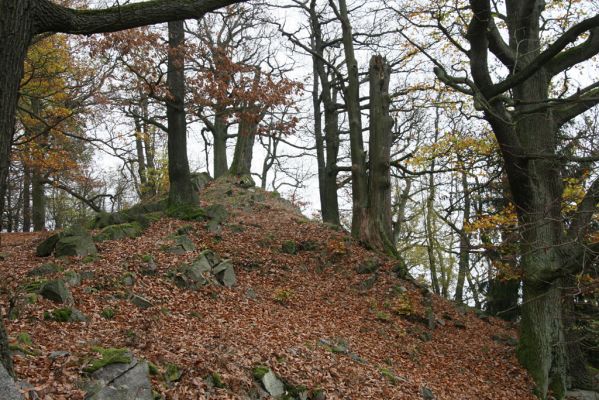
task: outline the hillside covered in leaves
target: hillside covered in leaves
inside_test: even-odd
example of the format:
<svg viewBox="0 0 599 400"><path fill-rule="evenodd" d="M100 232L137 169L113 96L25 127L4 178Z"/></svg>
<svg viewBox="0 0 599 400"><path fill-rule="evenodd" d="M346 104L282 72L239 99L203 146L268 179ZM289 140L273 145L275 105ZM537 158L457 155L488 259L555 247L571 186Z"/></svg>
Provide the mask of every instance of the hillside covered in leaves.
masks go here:
<svg viewBox="0 0 599 400"><path fill-rule="evenodd" d="M210 184L201 194L203 209L218 210L218 218L185 221L153 213L144 231L121 239L96 241L98 255L82 257L36 257L36 248L51 232L2 234L2 312L11 315L7 326L17 377L31 384L26 395L47 399L84 399L87 388L85 382L97 361L118 353L119 348L148 363L155 399L242 399L267 398L259 372L271 370L285 386L284 398L341 399L533 399L531 381L515 359L516 332L503 321L481 315L430 294L421 283L399 277L396 262L363 249L344 232L306 218L275 194L221 180ZM224 285L214 278L191 282L186 270L199 256L208 254L231 262L235 276ZM64 281L71 297L64 305L44 297L39 288L54 280Z"/></svg>

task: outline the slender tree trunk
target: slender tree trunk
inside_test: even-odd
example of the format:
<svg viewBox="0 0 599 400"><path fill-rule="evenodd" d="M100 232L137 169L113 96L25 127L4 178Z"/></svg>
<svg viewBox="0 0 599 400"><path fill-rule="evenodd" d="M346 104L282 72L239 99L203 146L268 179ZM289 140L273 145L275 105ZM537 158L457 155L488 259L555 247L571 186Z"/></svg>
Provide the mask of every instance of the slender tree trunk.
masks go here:
<svg viewBox="0 0 599 400"><path fill-rule="evenodd" d="M227 149L227 142L228 128L225 111L218 108L215 115L213 136L214 138L214 177L217 178L226 174L228 170Z"/></svg>
<svg viewBox="0 0 599 400"><path fill-rule="evenodd" d="M184 52L184 22L180 21L168 22L169 38L169 50L167 82L171 98L167 102L168 136L168 165L170 186L169 193L169 204L173 205L180 204L196 204L198 200L198 195L193 189L191 181L187 151L185 99Z"/></svg>
<svg viewBox="0 0 599 400"><path fill-rule="evenodd" d="M337 191L337 163L339 147L338 114L336 103L336 92L332 86L323 60L325 56L321 25L316 7L316 0L311 0L309 9L309 13L312 32L312 47L315 53L312 57L314 82L313 93L313 105L315 112L315 133L317 153L319 180L319 190L321 205L321 213L324 222L340 225L339 209ZM322 120L324 114L324 138L323 133ZM321 101L324 108L324 112L321 108Z"/></svg>
<svg viewBox="0 0 599 400"><path fill-rule="evenodd" d="M32 176L32 218L34 231L42 231L45 229L46 221L46 211L45 180L44 173L39 166L39 159L38 161L38 165L33 167ZM36 128L31 134L36 137L35 141L41 149L47 149L48 133L42 128ZM42 116L42 107L39 99L35 98L31 98L31 104L33 113L37 116ZM40 121L37 125L41 123Z"/></svg>
<svg viewBox="0 0 599 400"><path fill-rule="evenodd" d="M23 164L23 228L23 232L29 232L31 229L31 172L30 168L27 165L25 161Z"/></svg>
<svg viewBox="0 0 599 400"><path fill-rule="evenodd" d="M361 232L368 230L368 179L366 165L366 158L363 141L360 105L360 87L358 66L354 50L352 28L345 0L339 0L339 13L342 29L342 39L348 76L348 82L344 89L350 129L350 148L352 167L352 225L351 230L352 236L359 239Z"/></svg>
<svg viewBox="0 0 599 400"><path fill-rule="evenodd" d="M459 250L458 273L454 300L460 304L463 302L463 292L466 276L470 268L470 235L465 230L466 225L470 223L471 206L470 193L466 171L462 171L461 178L464 206L462 218L462 228L459 234Z"/></svg>
<svg viewBox="0 0 599 400"><path fill-rule="evenodd" d="M137 118L135 118L135 137L137 160L139 180L140 180L140 192L139 194L142 199L146 197L148 193L148 185L146 165L144 152L143 145L143 135L144 137L142 122Z"/></svg>

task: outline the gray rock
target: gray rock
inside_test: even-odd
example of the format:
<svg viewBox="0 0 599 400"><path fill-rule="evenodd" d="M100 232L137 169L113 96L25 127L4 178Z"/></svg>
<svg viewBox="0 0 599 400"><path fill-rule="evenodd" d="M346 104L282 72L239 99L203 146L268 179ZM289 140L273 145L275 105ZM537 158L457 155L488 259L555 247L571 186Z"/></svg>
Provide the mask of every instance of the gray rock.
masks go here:
<svg viewBox="0 0 599 400"><path fill-rule="evenodd" d="M420 391L423 399L426 400L435 400L435 397L431 389L425 386L423 386Z"/></svg>
<svg viewBox="0 0 599 400"><path fill-rule="evenodd" d="M83 257L97 254L97 249L92 238L86 231L85 233L79 233L76 235L62 236L56 244L55 251L55 257L70 256L76 256Z"/></svg>
<svg viewBox="0 0 599 400"><path fill-rule="evenodd" d="M66 351L54 351L50 353L48 357L53 361L59 358L61 358L66 357L70 355L70 353Z"/></svg>
<svg viewBox="0 0 599 400"><path fill-rule="evenodd" d="M136 222L127 223L116 225L111 225L104 228L94 239L97 241L113 240L117 240L127 238L134 238L140 236L143 231L142 226Z"/></svg>
<svg viewBox="0 0 599 400"><path fill-rule="evenodd" d="M17 386L12 378L8 373L2 364L0 362L0 399L5 400L22 400L23 397Z"/></svg>
<svg viewBox="0 0 599 400"><path fill-rule="evenodd" d="M573 391L568 391L566 394L566 398L573 400L599 400L599 393L594 391L578 390L571 390Z"/></svg>
<svg viewBox="0 0 599 400"><path fill-rule="evenodd" d="M82 281L81 275L78 273L74 271L66 271L63 275L63 279L65 280L65 284L70 287L75 287L80 285Z"/></svg>
<svg viewBox="0 0 599 400"><path fill-rule="evenodd" d="M173 238L175 245L166 249L167 252L180 255L195 250L195 246L188 236L184 235L178 235Z"/></svg>
<svg viewBox="0 0 599 400"><path fill-rule="evenodd" d="M191 178L191 182L193 187L196 192L200 192L202 190L213 180L211 176L206 172L203 172L199 173L192 173L190 177Z"/></svg>
<svg viewBox="0 0 599 400"><path fill-rule="evenodd" d="M251 300L256 300L257 298L257 294L253 288L249 288L246 290L245 297Z"/></svg>
<svg viewBox="0 0 599 400"><path fill-rule="evenodd" d="M153 400L151 381L149 379L149 371L147 363L133 359L130 364L117 363L108 365L95 372L91 376L92 380L88 386L88 390L85 398L89 400Z"/></svg>
<svg viewBox="0 0 599 400"><path fill-rule="evenodd" d="M237 283L233 265L227 259L213 269L212 272L220 283L224 286L228 288L232 287Z"/></svg>
<svg viewBox="0 0 599 400"><path fill-rule="evenodd" d="M277 377L273 372L269 370L266 374L262 377L261 382L264 388L272 397L276 397L281 396L285 393L285 387L283 382L279 379Z"/></svg>
<svg viewBox="0 0 599 400"><path fill-rule="evenodd" d="M121 280L121 283L125 286L134 286L135 282L135 275L132 273L127 273L125 274L124 274Z"/></svg>
<svg viewBox="0 0 599 400"><path fill-rule="evenodd" d="M70 322L84 322L88 321L88 317L79 310L75 308L71 308L71 315L69 319Z"/></svg>
<svg viewBox="0 0 599 400"><path fill-rule="evenodd" d="M74 301L71 293L64 283L64 281L59 279L47 282L41 287L40 291L40 295L45 298L55 302L60 303L70 304Z"/></svg>
<svg viewBox="0 0 599 400"><path fill-rule="evenodd" d="M203 258L205 258L211 267L215 266L221 262L221 260L220 256L211 250L207 249L208 250L203 250L196 259L197 260Z"/></svg>
<svg viewBox="0 0 599 400"><path fill-rule="evenodd" d="M214 204L209 206L205 209L206 215L210 218L212 222L219 224L223 222L228 218L229 214L225 207L220 204Z"/></svg>
<svg viewBox="0 0 599 400"><path fill-rule="evenodd" d="M52 274L60 271L60 270L59 266L53 263L47 263L40 266L34 268L27 273L27 276L43 276Z"/></svg>
<svg viewBox="0 0 599 400"><path fill-rule="evenodd" d="M130 299L131 303L143 309L146 309L151 307L154 305L149 300L142 296L135 294L133 294Z"/></svg>
<svg viewBox="0 0 599 400"><path fill-rule="evenodd" d="M36 255L39 257L48 257L53 253L56 246L60 238L60 234L54 234L46 239L37 246L36 251Z"/></svg>
<svg viewBox="0 0 599 400"><path fill-rule="evenodd" d="M157 272L157 266L153 258L149 258L149 260L143 265L141 269L141 273L144 275L155 275Z"/></svg>

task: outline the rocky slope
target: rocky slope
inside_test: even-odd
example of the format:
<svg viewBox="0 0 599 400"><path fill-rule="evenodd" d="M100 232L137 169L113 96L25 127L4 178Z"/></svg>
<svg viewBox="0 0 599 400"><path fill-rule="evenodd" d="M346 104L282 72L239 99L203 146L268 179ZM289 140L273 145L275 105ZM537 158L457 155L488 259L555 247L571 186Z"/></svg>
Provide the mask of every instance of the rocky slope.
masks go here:
<svg viewBox="0 0 599 400"><path fill-rule="evenodd" d="M396 277L393 260L379 257L351 241L347 234L307 219L274 194L221 181L208 186L202 193L202 207L220 204L218 218L188 222L165 217L152 221L141 236L96 242L98 254L84 257L36 257L36 247L48 234L2 234L3 259L0 263L1 312L12 314L7 327L14 351L16 374L33 386L30 393L46 399L80 399L90 392L90 367L112 356L126 356L148 365L154 396L170 399L239 399L268 398L268 391L277 389L282 398L341 399L533 399L530 380L515 360L515 332L502 321L482 317L427 293L420 285ZM64 282L70 296L61 304L39 294L45 284L57 280ZM217 271L219 260L201 261L203 251L208 249L233 266L234 280L224 285L224 269ZM125 353L104 354L121 348Z"/></svg>

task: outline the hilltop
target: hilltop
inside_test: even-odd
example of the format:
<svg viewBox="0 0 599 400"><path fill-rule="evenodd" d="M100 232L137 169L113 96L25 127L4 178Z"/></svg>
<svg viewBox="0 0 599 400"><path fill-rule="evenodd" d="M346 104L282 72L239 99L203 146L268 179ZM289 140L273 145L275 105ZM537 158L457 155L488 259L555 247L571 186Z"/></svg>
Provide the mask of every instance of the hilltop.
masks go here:
<svg viewBox="0 0 599 400"><path fill-rule="evenodd" d="M286 386L289 398L350 399L435 399L532 399L532 383L515 358L515 330L501 320L486 317L427 293L419 283L398 278L394 261L368 251L352 241L347 233L308 219L275 194L252 188L243 188L223 180L209 184L201 193L202 208L219 205L221 221L183 221L164 216L152 218L141 236L97 242L98 256L49 258L36 257L36 246L52 233L17 233L1 235L4 258L0 263L2 311L14 313L6 325L14 351L16 375L30 383L42 399L84 399L85 391L82 381L91 362L104 348L128 349L137 359L149 361L153 390L168 399L251 399L264 395L255 372L268 367ZM235 272L235 283L230 289L209 278L206 285L193 286L176 278L207 249L221 258L230 260ZM60 322L55 311L63 306L36 294L36 288L53 279L65 279L73 298L71 305L84 315L81 321ZM182 235L193 244L177 252L172 247ZM149 302L143 307L132 303L133 294ZM56 266L44 272L38 268L49 263Z"/></svg>

